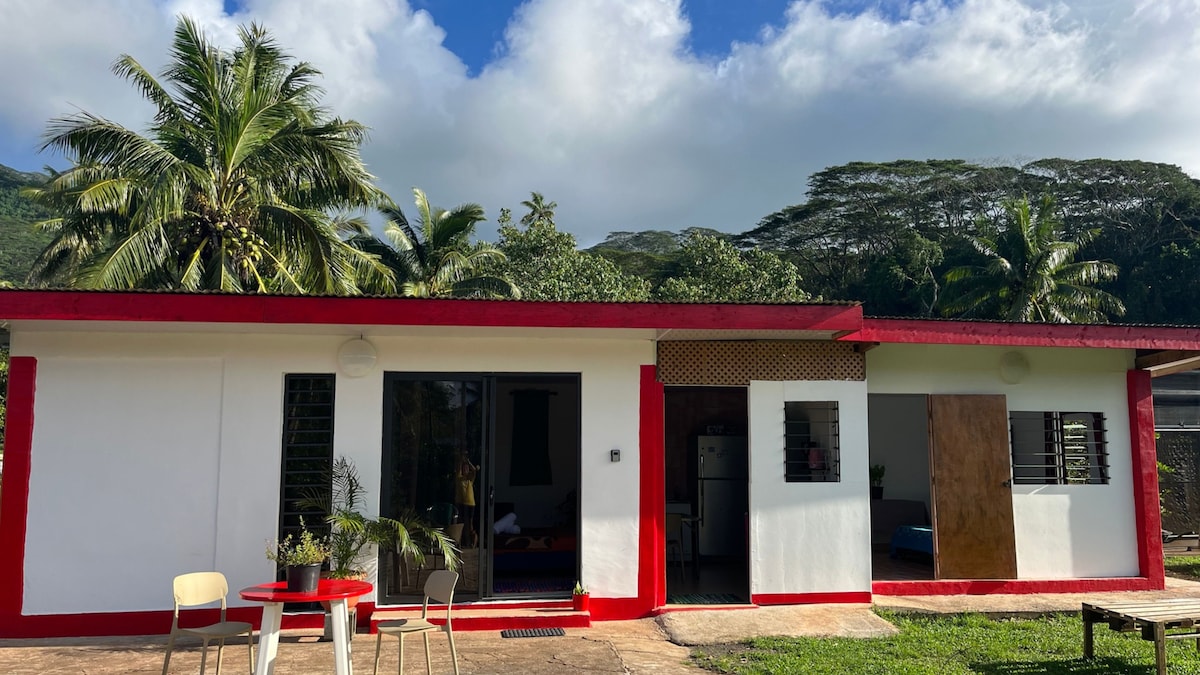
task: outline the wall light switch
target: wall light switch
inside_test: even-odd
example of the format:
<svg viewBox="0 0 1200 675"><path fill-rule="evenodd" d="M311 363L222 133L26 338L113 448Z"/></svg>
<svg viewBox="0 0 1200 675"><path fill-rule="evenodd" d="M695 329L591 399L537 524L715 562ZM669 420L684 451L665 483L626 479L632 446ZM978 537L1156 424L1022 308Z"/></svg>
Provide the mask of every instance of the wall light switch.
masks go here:
<svg viewBox="0 0 1200 675"><path fill-rule="evenodd" d="M610 452L610 462L619 462L621 457L621 453L620 449L612 449Z"/></svg>

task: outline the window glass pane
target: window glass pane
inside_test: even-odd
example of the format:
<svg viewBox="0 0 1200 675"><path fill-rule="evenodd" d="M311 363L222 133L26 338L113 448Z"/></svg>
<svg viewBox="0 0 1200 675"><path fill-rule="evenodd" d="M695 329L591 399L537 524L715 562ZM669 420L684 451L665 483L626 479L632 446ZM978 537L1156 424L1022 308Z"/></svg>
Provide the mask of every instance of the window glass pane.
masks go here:
<svg viewBox="0 0 1200 675"><path fill-rule="evenodd" d="M1010 416L1014 482L1018 484L1063 484L1108 483L1108 473L1104 419L1101 413L1013 411Z"/></svg>
<svg viewBox="0 0 1200 675"><path fill-rule="evenodd" d="M784 473L786 482L840 482L840 432L837 401L819 402L785 402L785 424Z"/></svg>

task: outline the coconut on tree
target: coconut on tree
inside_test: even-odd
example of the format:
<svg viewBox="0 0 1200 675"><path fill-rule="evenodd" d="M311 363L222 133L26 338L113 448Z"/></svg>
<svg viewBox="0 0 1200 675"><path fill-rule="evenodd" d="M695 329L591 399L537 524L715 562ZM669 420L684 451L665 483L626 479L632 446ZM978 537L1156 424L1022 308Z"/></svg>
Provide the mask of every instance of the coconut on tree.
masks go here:
<svg viewBox="0 0 1200 675"><path fill-rule="evenodd" d="M212 44L192 20L182 17L176 25L168 64L157 78L127 54L114 63L114 72L134 85L155 110L153 124L142 134L87 111L51 120L43 148L61 151L73 160L73 166L27 194L61 215L40 225L56 236L35 262L31 281L89 288L165 288L302 293L357 293L361 281L387 289L392 272L374 256L345 243L352 230L343 214L390 204L358 154L367 130L361 123L330 116L321 105L322 91L314 82L320 71L289 56L260 25L240 27L238 45L228 52Z"/></svg>
<svg viewBox="0 0 1200 675"><path fill-rule="evenodd" d="M1114 263L1096 260L1076 261L1079 251L1098 235L1098 231L1090 230L1068 237L1054 210L1053 200L1049 196L1042 198L1035 213L1026 198L1005 204L1007 217L996 236L972 236L968 243L986 259L982 264L956 267L946 273L946 297L952 298L943 306L943 313L1009 321L1064 323L1104 323L1111 316L1122 316L1126 310L1120 299L1096 287L1098 283L1115 279L1120 271Z"/></svg>

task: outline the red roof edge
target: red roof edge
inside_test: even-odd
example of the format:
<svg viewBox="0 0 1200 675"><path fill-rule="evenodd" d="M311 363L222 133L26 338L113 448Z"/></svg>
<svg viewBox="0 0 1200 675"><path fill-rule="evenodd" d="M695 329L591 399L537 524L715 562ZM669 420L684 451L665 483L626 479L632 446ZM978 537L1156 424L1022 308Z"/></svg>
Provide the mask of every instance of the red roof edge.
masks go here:
<svg viewBox="0 0 1200 675"><path fill-rule="evenodd" d="M1146 349L1200 349L1200 327L1125 326L1118 324L1099 325L1047 324L909 319L885 319L865 318L861 331L841 337L843 341L875 342L879 343L977 345Z"/></svg>
<svg viewBox="0 0 1200 675"><path fill-rule="evenodd" d="M859 331L863 322L861 305L813 304L784 305L564 302L424 299L365 297L336 297L68 291L18 290L0 292L0 321L113 321L277 324L584 328L681 329Z"/></svg>

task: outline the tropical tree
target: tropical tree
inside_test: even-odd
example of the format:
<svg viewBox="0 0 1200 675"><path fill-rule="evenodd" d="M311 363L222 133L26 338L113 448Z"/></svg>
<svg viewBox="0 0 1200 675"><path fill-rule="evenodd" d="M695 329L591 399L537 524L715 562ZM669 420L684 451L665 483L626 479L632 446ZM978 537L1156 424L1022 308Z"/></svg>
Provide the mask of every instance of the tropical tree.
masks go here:
<svg viewBox="0 0 1200 675"><path fill-rule="evenodd" d="M523 299L554 301L638 301L647 299L650 285L646 280L623 272L615 265L602 257L579 251L573 234L557 230L554 220L555 203L545 201L543 196L535 192L530 200L521 203L530 211L520 219L521 226L513 224L510 211L503 208L499 220L499 249L505 253L506 259L494 268L497 274L510 279L521 288Z"/></svg>
<svg viewBox="0 0 1200 675"><path fill-rule="evenodd" d="M375 186L358 153L367 129L357 122L329 116L320 103L322 92L313 82L320 73L310 63L294 61L258 24L239 28L239 43L231 52L216 47L189 18L180 18L176 26L168 64L157 79L129 54L117 59L112 71L133 84L155 109L154 121L144 135L86 111L50 120L43 148L65 152L75 165L25 194L60 215L40 224L56 236L36 261L31 278L39 282L94 288L164 287L199 290L356 293L359 278L386 287L390 273L375 257L344 242L351 230L340 214L391 203Z"/></svg>
<svg viewBox="0 0 1200 675"><path fill-rule="evenodd" d="M680 250L678 273L664 281L654 294L655 299L670 301L701 302L802 302L810 299L810 295L800 287L801 278L795 265L781 259L773 253L757 250L741 251L723 238L694 233Z"/></svg>
<svg viewBox="0 0 1200 675"><path fill-rule="evenodd" d="M987 260L982 264L955 267L946 273L948 303L943 306L943 313L1007 320L1064 323L1105 323L1110 315L1124 315L1125 307L1117 297L1095 287L1097 283L1117 278L1119 268L1113 263L1094 260L1076 261L1079 250L1098 235L1097 230L1085 230L1065 240L1062 223L1055 214L1053 200L1047 195L1040 202L1035 214L1026 198L1006 204L1007 217L996 236L972 236L968 242Z"/></svg>
<svg viewBox="0 0 1200 675"><path fill-rule="evenodd" d="M422 189L414 188L415 203L420 221L418 227L413 227L399 207L386 207L381 210L385 218L384 240L377 239L364 228L349 242L354 246L377 257L394 273L400 295L410 297L520 297L520 290L503 276L486 272L505 260L505 254L487 242L472 242L476 224L485 220L484 211L478 204L462 204L450 210L432 207ZM386 288L374 289L369 280L364 284L368 289L386 292Z"/></svg>

